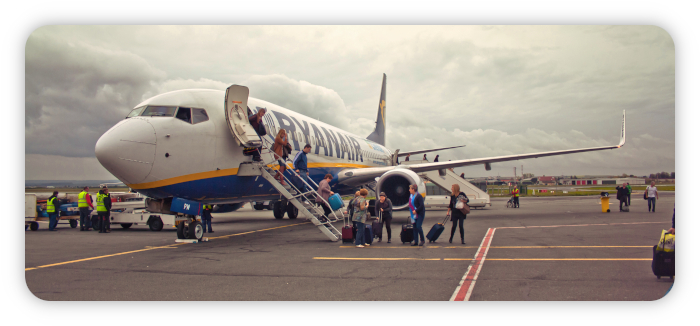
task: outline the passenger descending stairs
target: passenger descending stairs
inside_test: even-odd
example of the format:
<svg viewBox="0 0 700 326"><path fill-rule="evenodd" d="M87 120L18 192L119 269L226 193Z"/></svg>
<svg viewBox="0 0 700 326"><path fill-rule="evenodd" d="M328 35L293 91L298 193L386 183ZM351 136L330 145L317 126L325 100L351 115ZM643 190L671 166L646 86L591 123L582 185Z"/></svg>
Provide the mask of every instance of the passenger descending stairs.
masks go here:
<svg viewBox="0 0 700 326"><path fill-rule="evenodd" d="M339 241L343 235L331 224L340 220L334 211L326 219L323 209L313 204L317 198L321 198L328 207L331 206L320 195L315 189L319 187L313 180L309 179L313 186L303 180L292 168L286 161L287 170L294 174L293 178L297 181L292 182L285 176L286 183L284 186L273 176L278 172L267 165L277 163L277 160L267 163L261 162L248 162L241 164L239 171L246 171L244 175L259 175L266 179L276 190L298 209L298 212L315 225L325 235L332 241ZM292 184L300 184L305 183L308 189L312 189L303 193ZM274 156L278 156L273 151L267 148ZM270 145L267 141L265 145ZM244 168L244 164L249 166Z"/></svg>

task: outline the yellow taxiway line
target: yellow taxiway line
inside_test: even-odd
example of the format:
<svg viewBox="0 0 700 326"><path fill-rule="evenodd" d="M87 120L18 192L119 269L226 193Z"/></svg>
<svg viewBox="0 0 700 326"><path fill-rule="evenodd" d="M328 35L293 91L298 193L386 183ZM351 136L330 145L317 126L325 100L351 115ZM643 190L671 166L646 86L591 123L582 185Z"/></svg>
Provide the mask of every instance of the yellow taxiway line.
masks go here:
<svg viewBox="0 0 700 326"><path fill-rule="evenodd" d="M495 261L651 261L653 258L487 258L484 260ZM312 257L316 260L347 260L370 261L400 261L404 260L421 261L470 261L474 258L360 258L338 257Z"/></svg>
<svg viewBox="0 0 700 326"><path fill-rule="evenodd" d="M179 243L163 246L148 246L144 249L135 250L124 252L107 255L100 256L81 259L57 263L33 267L25 268L25 271L35 270L38 269L63 265L87 261L111 257L147 251L152 250L160 249L173 248L177 246L185 244L186 243ZM310 223L311 222L305 222L303 223L299 223L288 225L264 229L251 231L240 233L221 236L208 238L209 240L216 239L220 239L225 238L266 231Z"/></svg>
<svg viewBox="0 0 700 326"><path fill-rule="evenodd" d="M536 249L559 248L651 248L654 246L650 246L645 246L490 246L491 249L495 248L498 249ZM476 246L448 246L444 247L438 246L427 246L423 248L434 249L470 249L479 248ZM416 249L421 248L414 246L398 246L400 247L393 246L391 247L373 246L362 248L365 249L369 248L372 249ZM340 248L355 248L355 246L340 246Z"/></svg>

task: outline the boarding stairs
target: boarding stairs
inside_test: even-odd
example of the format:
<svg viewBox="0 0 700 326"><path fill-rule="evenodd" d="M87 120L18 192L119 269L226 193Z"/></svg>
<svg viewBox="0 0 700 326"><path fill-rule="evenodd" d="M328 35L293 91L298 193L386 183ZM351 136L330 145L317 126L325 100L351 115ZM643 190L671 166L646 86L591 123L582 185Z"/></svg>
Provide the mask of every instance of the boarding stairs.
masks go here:
<svg viewBox="0 0 700 326"><path fill-rule="evenodd" d="M469 207L480 207L491 206L490 200L490 196L479 188L450 170L448 169L443 169L441 170L437 170L417 173L418 175L424 179L432 182L436 185L445 190L451 193L451 188L453 184L458 184L460 187L460 191L465 193L469 199ZM400 163L403 164L416 164L427 163L429 161L421 160L419 161L406 161Z"/></svg>
<svg viewBox="0 0 700 326"><path fill-rule="evenodd" d="M324 199L320 195L315 189L318 189L318 185L311 178L307 178L311 184L307 183L292 167L289 163L278 156L272 149L271 143L263 137L260 138L263 140L263 150L258 149L260 157L263 158L263 154L271 154L275 158L269 162L261 161L246 162L242 164L248 165L246 175L260 175L270 183L280 194L286 198L289 203L293 204L304 217L311 222L325 235L332 241L336 241L340 240L342 235L340 231L331 224L340 220L340 219L333 210L327 219L324 215L324 211L321 207L314 205L316 198L320 198L328 207L332 206ZM288 177L287 173L282 173L286 185L283 185L274 177L278 171L269 166L279 164L278 160L283 160L286 166L287 171L291 172L294 176ZM294 185L306 184L307 191L303 192Z"/></svg>

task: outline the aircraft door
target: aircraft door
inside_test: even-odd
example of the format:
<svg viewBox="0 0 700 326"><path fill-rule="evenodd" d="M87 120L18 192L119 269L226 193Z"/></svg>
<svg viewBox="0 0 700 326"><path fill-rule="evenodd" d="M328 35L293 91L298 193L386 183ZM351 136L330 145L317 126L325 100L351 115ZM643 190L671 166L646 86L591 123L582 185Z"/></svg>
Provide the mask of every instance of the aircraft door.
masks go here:
<svg viewBox="0 0 700 326"><path fill-rule="evenodd" d="M238 85L233 85L226 89L225 106L227 123L233 135L243 147L256 147L261 146L262 142L256 131L248 121L247 108L247 102L249 94L249 90L247 87Z"/></svg>

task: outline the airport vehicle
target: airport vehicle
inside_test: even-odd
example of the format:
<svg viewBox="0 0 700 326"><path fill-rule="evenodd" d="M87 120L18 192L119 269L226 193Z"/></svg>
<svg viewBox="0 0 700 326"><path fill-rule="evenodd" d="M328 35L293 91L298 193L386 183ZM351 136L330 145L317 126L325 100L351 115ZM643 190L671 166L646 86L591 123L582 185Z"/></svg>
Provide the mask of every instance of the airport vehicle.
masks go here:
<svg viewBox="0 0 700 326"><path fill-rule="evenodd" d="M38 195L34 193L25 193L25 230L28 229L35 231L39 229L39 225L38 221L49 221L48 215L46 212L46 200L37 200ZM67 214L65 212L62 208L69 204L69 199L67 198L59 198L60 200L56 204L59 211L58 221L67 220L71 228L77 228L79 216Z"/></svg>
<svg viewBox="0 0 700 326"><path fill-rule="evenodd" d="M269 200L271 201L251 202L251 204L252 208L256 210L265 210L265 209L269 210L273 210L274 206L277 201L278 200Z"/></svg>
<svg viewBox="0 0 700 326"><path fill-rule="evenodd" d="M399 157L456 148L449 147L403 152L385 148L386 107L386 75L383 77L375 130L367 137L361 137L268 102L250 97L246 86L232 85L224 91L195 89L174 91L155 96L140 103L122 120L102 135L95 145L95 156L107 170L132 189L150 198L146 200L147 211L168 214L180 213L187 215L193 228L201 228L191 211L192 207L203 204L237 204L252 201L280 200L273 205L275 218L304 216L333 241L340 239L341 233L330 224L338 219L334 212L329 222L320 216L324 213L311 204L319 196L316 191L318 184L326 174L332 174L331 189L342 196L350 195L362 187L386 193L397 210L408 206L408 187L414 183L423 196L426 192L421 175L444 188L443 183L432 180L436 176L445 176L450 168L483 164L488 171L493 163L515 160L620 148L625 142L625 115L623 111L621 140L618 145L438 162L410 164L395 164ZM312 149L308 155L309 181L305 183L311 190L303 193L293 185L302 182L288 163L284 177L288 181L285 187L272 176L279 167L272 145L280 129L286 129L291 147L290 159L308 143ZM255 114L263 109L267 110L261 121L267 134L261 138L248 120L249 114ZM257 162L243 152L245 148L258 148L262 160Z"/></svg>

